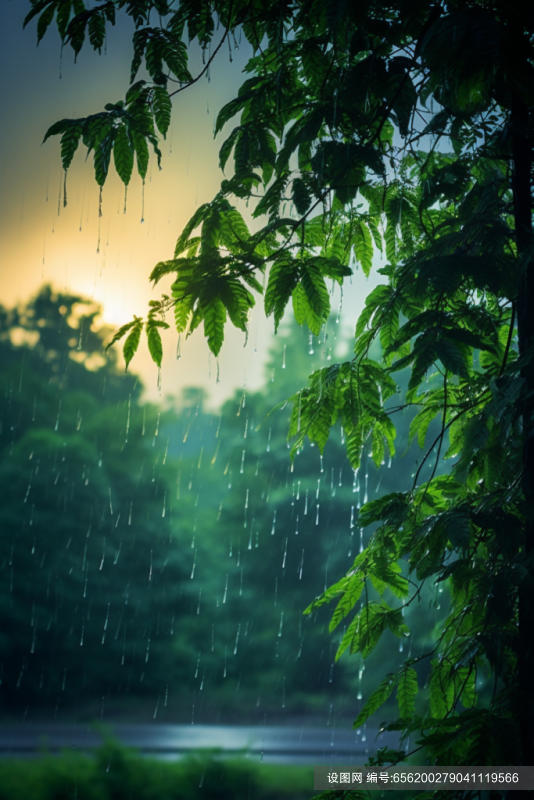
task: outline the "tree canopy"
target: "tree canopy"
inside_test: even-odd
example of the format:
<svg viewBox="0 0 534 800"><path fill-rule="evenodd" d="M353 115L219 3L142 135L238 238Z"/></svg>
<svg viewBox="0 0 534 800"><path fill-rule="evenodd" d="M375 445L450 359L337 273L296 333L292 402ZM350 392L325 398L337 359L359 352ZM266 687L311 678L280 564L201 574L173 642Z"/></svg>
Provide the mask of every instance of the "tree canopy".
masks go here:
<svg viewBox="0 0 534 800"><path fill-rule="evenodd" d="M403 615L427 582L446 582L451 594L450 611L433 650L411 655L398 672L387 675L357 717L359 725L396 690L399 717L389 724L439 764L534 764L533 410L534 270L532 255L532 173L534 85L534 12L516 0L350 2L339 0L225 0L189 2L105 0L86 10L83 0L35 0L26 21L36 17L40 39L55 17L63 43L79 52L86 38L99 51L118 11L134 20L131 84L124 98L94 116L55 123L45 136L60 135L63 166L67 171L80 140L94 156L95 178L102 188L112 160L126 186L135 162L144 181L151 147L160 161L158 139L168 131L173 97L208 73L225 42L230 49L244 38L254 49L237 95L218 115L216 133L233 124L220 150L220 167L226 174L214 199L198 208L177 240L174 256L151 270L154 283L172 275L171 293L151 302L148 315L124 325L113 339L125 337L124 354L128 365L145 329L152 358L160 366L165 312L172 310L177 332L190 334L202 323L211 352L219 354L227 320L243 331L258 294L278 327L290 300L296 321L317 335L324 329L330 310L329 279L341 283L357 268L369 275L375 251L384 251L383 282L368 296L355 330L353 358L314 371L305 387L294 395L289 431L293 457L309 440L323 449L335 422L342 423L349 462L356 473L365 454L379 466L395 449L395 420L406 408L415 410L410 432L424 450L410 490L387 494L362 506L357 524L374 528L368 545L343 578L314 601L309 610L336 599L331 626L346 625L339 649L368 656L387 629L401 638L410 634ZM207 56L202 73L193 77L188 70L188 45L197 41ZM419 687L422 661L432 663L428 688ZM252 231L236 205L251 201ZM407 391L398 390L396 372L408 370ZM493 690L480 693L480 677L491 675ZM381 753L378 761L399 760L404 753ZM137 79L143 60L149 79Z"/></svg>

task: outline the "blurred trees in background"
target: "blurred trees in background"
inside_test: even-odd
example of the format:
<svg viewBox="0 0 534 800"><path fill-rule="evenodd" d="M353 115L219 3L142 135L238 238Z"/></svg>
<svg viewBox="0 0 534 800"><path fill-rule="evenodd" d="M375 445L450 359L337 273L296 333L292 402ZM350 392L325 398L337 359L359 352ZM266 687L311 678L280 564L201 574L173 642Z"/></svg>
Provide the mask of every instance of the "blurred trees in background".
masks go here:
<svg viewBox="0 0 534 800"><path fill-rule="evenodd" d="M143 404L141 383L135 376L120 374L113 351L104 359L103 345L110 332L99 323L99 307L85 298L55 293L47 286L25 306L2 312L0 334L1 435L0 440L0 523L1 703L8 713L121 714L212 721L218 719L261 720L287 714L334 714L362 695L363 664L333 661L338 642L325 638L325 624L316 624L301 611L333 580L343 574L362 545L357 509L378 490L400 490L407 480L396 460L380 474L369 461L356 477L343 457L342 429L331 439L322 458L313 446L305 448L290 464L285 441L289 410L272 408L305 380L309 371L330 356L332 342L310 340L294 325L277 339L268 364L263 392L238 392L217 414L206 411L202 389L185 388L176 407ZM399 643L393 637L378 648L376 659L396 667ZM429 634L425 621L418 638Z"/></svg>

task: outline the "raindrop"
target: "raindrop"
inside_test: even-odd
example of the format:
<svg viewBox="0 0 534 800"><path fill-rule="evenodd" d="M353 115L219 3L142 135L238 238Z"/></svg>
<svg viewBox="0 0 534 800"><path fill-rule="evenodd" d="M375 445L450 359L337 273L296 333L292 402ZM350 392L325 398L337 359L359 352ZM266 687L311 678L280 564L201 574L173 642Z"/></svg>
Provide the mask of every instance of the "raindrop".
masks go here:
<svg viewBox="0 0 534 800"><path fill-rule="evenodd" d="M307 515L308 511L308 490L306 490L305 499L304 515Z"/></svg>
<svg viewBox="0 0 534 800"><path fill-rule="evenodd" d="M315 524L318 525L319 523L319 511L320 507L319 503L317 503L316 508L316 519Z"/></svg>
<svg viewBox="0 0 534 800"><path fill-rule="evenodd" d="M320 472L323 473L324 471L323 457L321 453L320 455Z"/></svg>
<svg viewBox="0 0 534 800"><path fill-rule="evenodd" d="M273 516L273 520L272 524L271 535L273 535L275 534L276 522L276 511L275 509Z"/></svg>
<svg viewBox="0 0 534 800"><path fill-rule="evenodd" d="M223 604L227 603L226 602L228 589L228 574L226 574L226 580L223 598Z"/></svg>
<svg viewBox="0 0 534 800"><path fill-rule="evenodd" d="M194 577L195 568L196 564L196 558L197 550L195 549L194 553L194 557L190 579L193 579Z"/></svg>
<svg viewBox="0 0 534 800"><path fill-rule="evenodd" d="M336 320L336 324L338 324L339 323L342 310L343 298L343 287L341 287L340 295L340 299Z"/></svg>
<svg viewBox="0 0 534 800"><path fill-rule="evenodd" d="M100 251L100 244L101 228L102 206L102 192L103 190L101 185L99 192L99 198L98 221L98 231L97 248L96 252L99 253Z"/></svg>
<svg viewBox="0 0 534 800"><path fill-rule="evenodd" d="M270 446L272 429L270 427L269 429L268 439L267 448L267 452L270 452Z"/></svg>
<svg viewBox="0 0 534 800"><path fill-rule="evenodd" d="M285 567L287 552L288 537L285 538L285 543L284 547L285 547L283 556L282 569L286 568Z"/></svg>
<svg viewBox="0 0 534 800"><path fill-rule="evenodd" d="M278 637L282 637L283 627L283 622L284 612L282 610L281 614L280 623L278 634Z"/></svg>
<svg viewBox="0 0 534 800"><path fill-rule="evenodd" d="M300 515L296 515L296 522L295 535L298 535L299 516Z"/></svg>
<svg viewBox="0 0 534 800"><path fill-rule="evenodd" d="M245 452L247 451L243 450L242 452L242 456L240 468L240 474L243 474L244 470Z"/></svg>
<svg viewBox="0 0 534 800"><path fill-rule="evenodd" d="M286 344L284 344L283 353L283 359L282 368L285 369L286 367Z"/></svg>
<svg viewBox="0 0 534 800"><path fill-rule="evenodd" d="M304 550L303 548L302 553L300 563L298 571L299 579L300 581L302 578L303 568L304 554Z"/></svg>
<svg viewBox="0 0 534 800"><path fill-rule="evenodd" d="M145 181L143 178L142 189L142 202L141 223L142 225L144 222L144 211L145 191Z"/></svg>
<svg viewBox="0 0 534 800"><path fill-rule="evenodd" d="M226 678L227 674L227 647L225 646L224 665L223 677Z"/></svg>
<svg viewBox="0 0 534 800"><path fill-rule="evenodd" d="M200 603L201 599L202 589L200 588L199 592L197 608L197 615L201 614L200 613Z"/></svg>
<svg viewBox="0 0 534 800"><path fill-rule="evenodd" d="M60 418L61 405L61 401L60 399L58 410L57 417L54 429L56 431L58 431L59 422Z"/></svg>
<svg viewBox="0 0 534 800"><path fill-rule="evenodd" d="M148 581L151 582L153 569L153 552L154 551L150 550L150 564Z"/></svg>
<svg viewBox="0 0 534 800"><path fill-rule="evenodd" d="M310 355L314 354L313 343L313 336L311 332L309 334L309 347L308 351Z"/></svg>
<svg viewBox="0 0 534 800"><path fill-rule="evenodd" d="M239 638L241 623L238 624L238 625L234 650L234 655L238 654L237 653L237 650Z"/></svg>

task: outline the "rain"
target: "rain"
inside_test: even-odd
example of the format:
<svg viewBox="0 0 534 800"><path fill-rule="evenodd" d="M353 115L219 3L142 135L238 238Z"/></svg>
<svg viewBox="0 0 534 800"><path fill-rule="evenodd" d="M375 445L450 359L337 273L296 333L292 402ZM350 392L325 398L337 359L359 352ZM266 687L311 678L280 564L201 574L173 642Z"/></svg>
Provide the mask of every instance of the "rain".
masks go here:
<svg viewBox="0 0 534 800"><path fill-rule="evenodd" d="M147 267L165 254L160 194L167 201L175 182L187 180L185 165L171 167L172 180L158 174L125 192L117 183L95 191L80 163L68 177L61 171L56 209L56 173L51 172L48 206L48 168L36 167L42 193L35 211L40 227L33 252L20 229L21 259L40 268L28 274L28 293L23 297L16 279L0 307L0 496L0 601L3 619L0 690L4 714L15 723L59 722L86 726L93 721L128 726L153 724L202 729L196 746L209 747L219 729L261 729L262 759L278 735L289 749L304 728L327 732L329 753L345 742L345 757L358 745L359 760L366 757L370 731L352 732L352 722L376 684L373 667L389 659L395 668L406 643L390 637L378 646L367 670L354 657L335 660L340 631L327 632L333 608L302 614L317 595L351 569L373 532L357 523L361 507L382 493L406 489L406 473L396 456L380 472L365 447L360 468L351 473L346 453L347 432L338 420L322 453L307 441L291 460L286 441L293 394L297 399L299 433L301 429L301 391L313 371L350 356L352 287L334 291L336 311L318 337L286 315L276 338L257 315L250 320L251 342L230 334L213 371L200 331L188 340L167 333L161 372L145 361L127 371L116 347L104 353L114 327L143 305ZM211 147L211 120L208 135L185 145L181 131L174 130L169 159L189 150L191 166ZM219 107L215 70L203 96L202 109ZM242 50L228 39L230 70L241 64ZM186 211L169 211L173 235L183 224ZM199 202L211 194L210 178L200 174ZM189 176L183 192L193 202L195 176ZM69 65L62 63L62 83L67 84ZM424 624L413 652L424 644ZM408 418L400 434L407 445Z"/></svg>

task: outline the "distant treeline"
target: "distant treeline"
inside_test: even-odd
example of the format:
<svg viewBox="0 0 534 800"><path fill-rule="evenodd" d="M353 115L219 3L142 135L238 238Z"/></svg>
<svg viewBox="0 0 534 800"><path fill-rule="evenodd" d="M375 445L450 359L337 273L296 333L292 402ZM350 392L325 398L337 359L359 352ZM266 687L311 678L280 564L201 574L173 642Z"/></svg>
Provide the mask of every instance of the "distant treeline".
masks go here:
<svg viewBox="0 0 534 800"><path fill-rule="evenodd" d="M92 301L43 288L25 307L0 311L0 632L1 672L0 701L8 714L139 715L183 721L260 720L299 714L357 714L362 692L374 686L370 669L365 675L358 657L333 663L342 630L328 634L330 611L305 617L302 612L321 591L349 568L362 543L357 507L378 490L403 490L409 477L400 458L379 471L367 460L357 476L349 467L342 444L343 430L335 430L323 455L309 445L291 462L286 444L288 409L272 409L300 389L311 370L327 358L334 341L314 340L311 355L307 336L295 325L277 338L266 369L265 389L257 393L239 392L216 414L206 412L202 390L191 388L161 408L143 402L140 379L121 371L112 350L105 356L109 332L99 324L100 309ZM397 666L399 643L393 636L373 656ZM405 647L419 647L429 632L422 606L419 642L405 642Z"/></svg>

